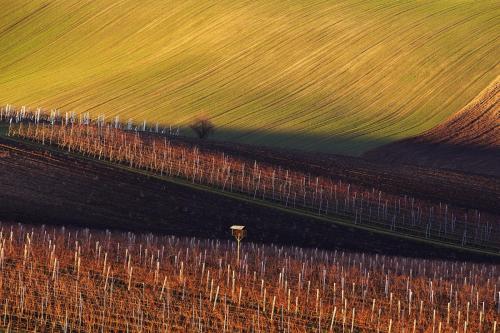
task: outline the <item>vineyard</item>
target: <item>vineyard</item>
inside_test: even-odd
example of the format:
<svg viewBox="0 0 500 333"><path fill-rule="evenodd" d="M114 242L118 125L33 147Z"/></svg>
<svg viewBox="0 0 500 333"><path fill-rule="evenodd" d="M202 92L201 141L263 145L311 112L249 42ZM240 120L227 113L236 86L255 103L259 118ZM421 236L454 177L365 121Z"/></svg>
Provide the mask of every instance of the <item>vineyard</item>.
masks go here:
<svg viewBox="0 0 500 333"><path fill-rule="evenodd" d="M500 333L500 160L498 27L499 1L295 0L168 1L0 0L0 307L0 332L122 333Z"/></svg>
<svg viewBox="0 0 500 333"><path fill-rule="evenodd" d="M163 176L180 178L191 183L208 186L226 192L240 194L248 198L276 203L289 209L311 212L320 216L340 217L351 224L454 245L466 248L482 249L495 252L499 251L500 235L495 217L475 211L471 214L442 203L437 206L406 196L394 196L375 189L367 190L347 183L283 168L228 156L222 152L218 153L204 151L196 147L189 147L179 143L170 137L157 135L158 126L147 129L145 123L141 132L137 126L116 122L105 122L103 118L92 119L84 117L79 119L72 115L59 116L55 113L28 112L24 110L15 112L7 108L1 116L5 120L10 118L9 135L38 142L43 145L55 145L65 150L128 166L132 169L144 170Z"/></svg>
<svg viewBox="0 0 500 333"><path fill-rule="evenodd" d="M7 330L75 332L109 332L113 331L132 332L399 332L496 332L500 313L500 276L497 265L425 260L336 251L334 252L248 243L243 242L240 262L236 259L235 242L70 228L1 223L0 232L0 327Z"/></svg>

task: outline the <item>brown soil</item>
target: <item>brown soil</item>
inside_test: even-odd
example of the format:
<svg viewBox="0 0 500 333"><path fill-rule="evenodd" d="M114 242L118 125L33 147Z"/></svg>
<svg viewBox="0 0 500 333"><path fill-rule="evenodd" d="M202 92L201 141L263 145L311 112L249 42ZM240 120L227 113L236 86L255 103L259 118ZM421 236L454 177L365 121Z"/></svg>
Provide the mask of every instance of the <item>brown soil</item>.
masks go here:
<svg viewBox="0 0 500 333"><path fill-rule="evenodd" d="M443 123L419 136L395 142L367 152L364 157L376 161L382 161L390 163L400 163L452 169L497 176L500 176L500 76L475 99L460 111Z"/></svg>
<svg viewBox="0 0 500 333"><path fill-rule="evenodd" d="M434 246L337 225L263 206L161 180L125 170L114 166L72 156L59 152L47 153L39 148L21 143L14 143L2 138L0 142L0 151L9 152L7 157L0 159L0 220L39 224L58 224L164 233L186 236L229 238L228 227L233 224L243 224L248 226L248 240L260 242L271 242L298 246L343 249L401 255L486 260L482 257L453 250L443 250Z"/></svg>

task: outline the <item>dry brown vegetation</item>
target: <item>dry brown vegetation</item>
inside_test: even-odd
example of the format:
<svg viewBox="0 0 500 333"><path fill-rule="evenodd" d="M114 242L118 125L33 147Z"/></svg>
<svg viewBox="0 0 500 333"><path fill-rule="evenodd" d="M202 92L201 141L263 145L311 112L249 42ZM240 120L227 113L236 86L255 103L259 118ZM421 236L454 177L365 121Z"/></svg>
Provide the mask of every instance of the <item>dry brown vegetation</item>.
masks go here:
<svg viewBox="0 0 500 333"><path fill-rule="evenodd" d="M171 177L180 177L190 182L217 188L223 191L239 193L255 199L260 199L275 202L289 208L304 210L326 216L336 216L356 225L364 225L413 236L455 244L460 246L486 249L496 251L499 246L499 237L496 218L491 219L477 211L470 215L443 204L435 206L410 197L389 195L374 189L370 191L324 177L316 177L301 172L287 170L271 165L261 165L256 162L249 165L244 162L221 153L207 152L177 144L164 138L126 131L107 125L65 125L35 124L31 122L27 124L12 125L9 134L46 144L56 145L68 151L72 151L96 158L127 165L131 168L140 169Z"/></svg>
<svg viewBox="0 0 500 333"><path fill-rule="evenodd" d="M313 218L311 214L305 215L267 205L268 201L243 200L228 192L212 191L196 186L187 186L186 182L179 179L161 177L148 172L131 172L126 166L87 158L25 140L1 136L0 141L0 151L7 151L10 156L0 159L0 221L18 221L28 224L70 226L137 232L147 230L152 233L190 237L225 239L232 238L227 229L237 221L248 229L247 241L251 242L332 250L340 250L445 260L494 262L496 256L487 256L482 253L473 253L465 248L449 249L445 251L437 244L405 239L393 234L382 234L356 228L352 224L340 225L328 219L324 220Z"/></svg>
<svg viewBox="0 0 500 333"><path fill-rule="evenodd" d="M13 330L79 332L111 331L148 332L425 332L496 332L500 309L500 280L497 265L392 257L373 254L322 250L247 243L243 245L241 263L236 260L235 242L154 235L2 223L0 229L0 329ZM160 175L180 178L191 182L325 216L339 217L352 223L459 245L491 250L498 247L497 221L477 212L468 216L461 210L445 205L434 205L406 196L390 195L374 189L370 191L341 181L285 169L269 164L248 161L212 151L207 151L154 135L121 129L100 121L90 124L70 118L41 119L30 115L12 122L8 134L25 139L84 155Z"/></svg>
<svg viewBox="0 0 500 333"><path fill-rule="evenodd" d="M140 332L186 331L207 332L420 332L495 332L500 310L500 276L497 265L493 265L413 259L356 253L324 251L243 243L241 262L236 262L235 242L115 232L1 223L0 235L0 327L10 330L85 332L135 331Z"/></svg>

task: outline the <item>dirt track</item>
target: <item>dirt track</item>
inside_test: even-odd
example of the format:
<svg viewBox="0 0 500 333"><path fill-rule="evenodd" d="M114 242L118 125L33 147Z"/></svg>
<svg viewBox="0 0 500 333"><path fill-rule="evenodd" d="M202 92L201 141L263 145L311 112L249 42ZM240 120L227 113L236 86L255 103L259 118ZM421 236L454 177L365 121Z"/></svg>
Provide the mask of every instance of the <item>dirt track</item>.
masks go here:
<svg viewBox="0 0 500 333"><path fill-rule="evenodd" d="M234 199L133 173L108 165L69 156L63 153L45 153L21 144L6 144L5 139L0 139L0 191L0 219L37 224L68 224L101 228L115 228L139 231L152 231L180 235L229 238L228 227L233 224L246 224L250 230L248 240L279 243L310 247L338 248L400 255L457 258L471 259L471 255L436 249L431 246L339 226Z"/></svg>

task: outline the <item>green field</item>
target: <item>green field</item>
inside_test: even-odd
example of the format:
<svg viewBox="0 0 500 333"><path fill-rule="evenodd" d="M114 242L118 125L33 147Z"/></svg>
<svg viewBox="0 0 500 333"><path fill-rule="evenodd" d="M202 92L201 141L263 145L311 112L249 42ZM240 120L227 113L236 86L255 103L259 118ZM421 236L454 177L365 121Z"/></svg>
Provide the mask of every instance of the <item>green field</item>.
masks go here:
<svg viewBox="0 0 500 333"><path fill-rule="evenodd" d="M210 115L218 129L215 138L249 143L355 155L386 142L417 134L432 127L463 107L500 73L500 3L496 1L399 1L270 0L260 1L157 0L43 1L0 0L0 104L24 105L98 114L121 115L122 120L149 121L183 125L199 114Z"/></svg>

